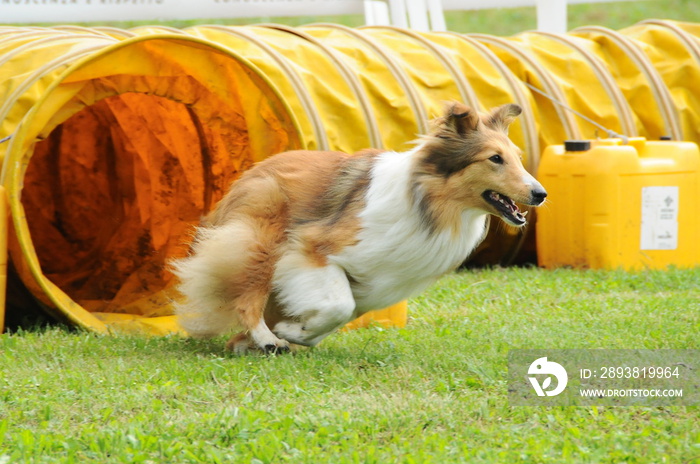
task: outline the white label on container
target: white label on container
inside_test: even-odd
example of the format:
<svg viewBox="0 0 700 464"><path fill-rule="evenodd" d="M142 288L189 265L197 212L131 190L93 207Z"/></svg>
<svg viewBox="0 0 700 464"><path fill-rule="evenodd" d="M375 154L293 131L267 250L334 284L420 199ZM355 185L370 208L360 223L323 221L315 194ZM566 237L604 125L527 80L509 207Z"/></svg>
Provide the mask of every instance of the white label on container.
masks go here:
<svg viewBox="0 0 700 464"><path fill-rule="evenodd" d="M675 250L678 245L678 223L679 189L676 185L667 187L642 187L641 216L641 250Z"/></svg>

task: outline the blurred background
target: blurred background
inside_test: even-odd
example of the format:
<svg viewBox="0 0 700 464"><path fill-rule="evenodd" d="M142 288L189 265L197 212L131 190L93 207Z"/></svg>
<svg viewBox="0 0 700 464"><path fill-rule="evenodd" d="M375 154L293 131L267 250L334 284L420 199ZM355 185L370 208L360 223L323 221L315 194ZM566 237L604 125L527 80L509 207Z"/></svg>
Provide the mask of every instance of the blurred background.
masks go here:
<svg viewBox="0 0 700 464"><path fill-rule="evenodd" d="M620 29L646 19L653 18L678 20L692 22L700 22L700 0L640 0L638 1L608 2L568 5L568 28L572 29L586 25L597 25L615 29ZM484 33L505 36L536 28L537 20L536 7L502 8L456 11L444 11L447 29L454 32L473 33ZM161 21L152 20L82 23L87 26L106 25L123 28L127 28L150 24L161 24L179 28L202 24L215 24L238 25L271 22L295 26L317 22L333 22L351 26L364 26L364 16L360 14L339 16L315 16L311 14L307 16L285 17L270 16L255 18L205 19Z"/></svg>

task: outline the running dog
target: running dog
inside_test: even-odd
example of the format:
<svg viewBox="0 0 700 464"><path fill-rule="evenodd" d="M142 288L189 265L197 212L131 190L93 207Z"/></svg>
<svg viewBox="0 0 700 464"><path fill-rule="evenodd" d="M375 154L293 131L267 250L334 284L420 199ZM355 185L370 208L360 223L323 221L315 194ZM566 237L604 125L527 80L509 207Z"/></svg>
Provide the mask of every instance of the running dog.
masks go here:
<svg viewBox="0 0 700 464"><path fill-rule="evenodd" d="M496 216L518 228L527 221L515 202L531 206L541 205L548 194L539 182L522 167L521 152L507 136L508 127L522 111L517 104L507 104L482 114L460 103L452 103L434 123L430 133L420 138L413 149L405 152L365 150L353 155L338 152L290 151L270 157L243 174L197 229L189 257L171 263L183 298L175 307L181 326L192 336L211 337L236 329L243 330L231 338L226 347L239 353L251 349L269 352L288 351L290 343L313 346L344 324L371 310L387 307L420 292L447 272L457 268L484 238L488 215Z"/></svg>

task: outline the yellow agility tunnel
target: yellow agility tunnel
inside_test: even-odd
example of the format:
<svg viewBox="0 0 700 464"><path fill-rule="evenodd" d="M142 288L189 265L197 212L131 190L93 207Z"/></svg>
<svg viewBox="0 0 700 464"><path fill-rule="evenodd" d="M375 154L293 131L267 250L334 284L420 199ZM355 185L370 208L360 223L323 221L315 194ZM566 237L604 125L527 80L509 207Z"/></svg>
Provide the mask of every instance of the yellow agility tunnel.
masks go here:
<svg viewBox="0 0 700 464"><path fill-rule="evenodd" d="M147 330L169 332L175 326L168 316L170 276L164 265L169 258L185 253L183 240L190 225L221 196L235 176L270 153L302 146L298 122L273 85L253 64L231 51L193 37L156 35L135 37L121 41L99 33L33 31L3 40L2 93L17 96L15 100L4 99L3 132L13 136L3 144L4 163L3 182L7 189L11 218L9 245L12 266L31 293L46 308L73 323L99 331L106 331L108 323L118 324L122 320L152 325ZM29 75L12 76L12 69L29 69ZM47 62L38 72L32 68Z"/></svg>
<svg viewBox="0 0 700 464"><path fill-rule="evenodd" d="M447 100L460 100L481 109L515 101L525 110L509 134L525 154L524 164L534 174L543 148L570 139L605 137L600 128L566 110L563 105L619 134L657 139L662 136L700 142L698 119L700 104L692 86L700 69L696 25L652 20L620 31L588 26L562 36L531 32L505 38L477 34L423 33L389 27L350 28L326 23L295 28L278 25L240 26L197 26L182 30L154 26L130 29L66 27L0 27L0 155L3 159L2 180L10 212L6 231L12 285L8 292L8 307L21 312L25 302L16 297L24 287L45 310L74 324L96 331L125 330L161 334L178 330L169 306L173 281L164 263L186 253L190 227L223 195L231 181L252 164L278 152L294 148L327 149L351 152L370 147L403 151L426 128L426 121L438 114ZM534 256L533 230L515 230L497 224L470 261L477 264L505 264ZM373 317L399 326L406 322L405 302ZM674 75L673 69L682 70L684 78Z"/></svg>

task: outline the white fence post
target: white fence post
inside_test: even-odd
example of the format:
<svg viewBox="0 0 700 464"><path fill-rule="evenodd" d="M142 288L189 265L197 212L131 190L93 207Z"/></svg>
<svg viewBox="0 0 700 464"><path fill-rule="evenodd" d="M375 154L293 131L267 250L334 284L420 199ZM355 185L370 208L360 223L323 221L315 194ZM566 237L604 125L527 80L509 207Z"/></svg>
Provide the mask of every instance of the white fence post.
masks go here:
<svg viewBox="0 0 700 464"><path fill-rule="evenodd" d="M540 31L561 34L567 33L567 0L536 0L537 16L537 29Z"/></svg>

